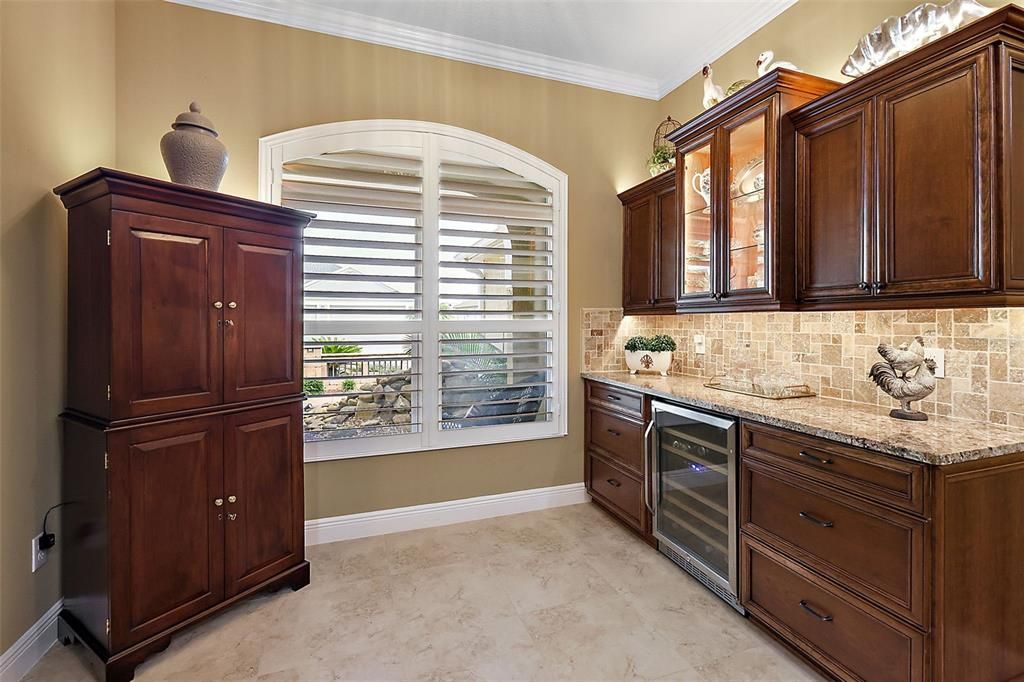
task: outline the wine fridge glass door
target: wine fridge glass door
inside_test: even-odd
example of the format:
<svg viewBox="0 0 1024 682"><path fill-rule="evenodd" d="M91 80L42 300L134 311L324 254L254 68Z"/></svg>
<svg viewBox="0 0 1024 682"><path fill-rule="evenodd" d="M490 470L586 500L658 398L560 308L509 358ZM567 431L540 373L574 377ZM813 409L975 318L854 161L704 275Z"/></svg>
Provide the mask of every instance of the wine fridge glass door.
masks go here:
<svg viewBox="0 0 1024 682"><path fill-rule="evenodd" d="M658 539L704 568L707 578L736 594L735 441L736 426L734 421L670 405L659 406L654 407L654 495L655 533Z"/></svg>

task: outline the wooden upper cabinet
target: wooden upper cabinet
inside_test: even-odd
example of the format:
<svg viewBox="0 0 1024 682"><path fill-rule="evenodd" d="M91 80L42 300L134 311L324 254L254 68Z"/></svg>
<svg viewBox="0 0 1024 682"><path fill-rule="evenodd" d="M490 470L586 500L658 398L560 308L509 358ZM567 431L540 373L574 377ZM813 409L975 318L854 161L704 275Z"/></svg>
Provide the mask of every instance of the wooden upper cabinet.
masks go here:
<svg viewBox="0 0 1024 682"><path fill-rule="evenodd" d="M832 296L870 297L872 292L869 283L874 281L874 214L868 199L874 192L872 165L872 106L868 103L808 122L796 140L796 184L799 200L796 207L797 283L798 296L803 300Z"/></svg>
<svg viewBox="0 0 1024 682"><path fill-rule="evenodd" d="M219 310L214 305L222 297L222 233L217 227L147 215L113 212L111 236L111 271L113 355L110 398L114 415L129 417L197 408L218 404L222 398L222 358Z"/></svg>
<svg viewBox="0 0 1024 682"><path fill-rule="evenodd" d="M237 402L298 393L302 391L301 353L297 347L301 342L302 265L299 244L295 240L228 229L225 233L224 271L224 396L226 402Z"/></svg>
<svg viewBox="0 0 1024 682"><path fill-rule="evenodd" d="M299 396L302 391L301 351L302 317L302 230L312 216L295 210L107 169L99 168L54 189L69 211L68 410L78 415L113 422L166 414L194 413L230 403Z"/></svg>
<svg viewBox="0 0 1024 682"><path fill-rule="evenodd" d="M783 131L782 114L839 86L836 82L777 68L668 135L677 147L677 206L681 276L677 302L678 312L729 310L775 310L792 307L795 298L792 255L794 246L792 198L780 181L793 164L781 142Z"/></svg>
<svg viewBox="0 0 1024 682"><path fill-rule="evenodd" d="M675 183L673 171L667 171L618 195L624 207L623 258L623 307L626 312L637 313L674 312L679 282L678 234L676 226Z"/></svg>
<svg viewBox="0 0 1024 682"><path fill-rule="evenodd" d="M797 273L799 305L811 309L1024 305L1024 211L1013 178L1014 169L1024 164L1024 139L1015 131L1024 100L1024 46L1019 27L1024 25L1024 11L1011 4L789 113L796 161L793 173L798 241ZM866 260L853 267L854 252Z"/></svg>
<svg viewBox="0 0 1024 682"><path fill-rule="evenodd" d="M879 183L878 288L883 295L993 289L991 198L993 189L990 164L996 153L988 114L992 110L991 77L992 54L986 50L893 87L878 97Z"/></svg>
<svg viewBox="0 0 1024 682"><path fill-rule="evenodd" d="M655 206L651 197L646 196L625 205L623 243L624 254L623 271L623 307L628 310L648 308L653 304L655 230L654 225Z"/></svg>
<svg viewBox="0 0 1024 682"><path fill-rule="evenodd" d="M225 548L226 593L229 597L252 587L300 561L303 555L303 480L301 442L301 402L292 402L287 404L237 413L225 419L224 465L225 469Z"/></svg>

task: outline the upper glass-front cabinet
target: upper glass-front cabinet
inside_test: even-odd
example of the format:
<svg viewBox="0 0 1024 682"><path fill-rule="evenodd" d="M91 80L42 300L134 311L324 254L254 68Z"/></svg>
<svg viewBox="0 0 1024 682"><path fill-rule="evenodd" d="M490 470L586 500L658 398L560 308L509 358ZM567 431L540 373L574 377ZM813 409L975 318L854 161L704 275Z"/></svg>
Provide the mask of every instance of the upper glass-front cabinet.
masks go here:
<svg viewBox="0 0 1024 682"><path fill-rule="evenodd" d="M793 250L792 225L780 220L789 213L788 199L779 190L776 180L780 170L780 117L789 110L838 87L837 83L805 74L776 69L668 135L677 146L677 206L680 235L680 276L677 311L684 312L725 308L759 310L781 309L794 300L794 284L776 276L780 269L776 256Z"/></svg>

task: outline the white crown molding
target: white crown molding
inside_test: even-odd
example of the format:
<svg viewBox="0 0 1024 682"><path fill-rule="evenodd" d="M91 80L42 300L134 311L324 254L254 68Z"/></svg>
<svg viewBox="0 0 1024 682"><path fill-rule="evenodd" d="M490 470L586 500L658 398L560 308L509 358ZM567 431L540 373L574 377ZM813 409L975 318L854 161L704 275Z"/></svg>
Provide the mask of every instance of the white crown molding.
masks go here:
<svg viewBox="0 0 1024 682"><path fill-rule="evenodd" d="M457 500L311 520L305 521L305 545L314 545L465 522L588 502L589 497L582 482L565 485L541 488Z"/></svg>
<svg viewBox="0 0 1024 682"><path fill-rule="evenodd" d="M704 63L717 59L765 24L793 5L798 0L765 0L759 9L733 25L723 38L716 40L717 47L702 59L684 62L665 79L629 73L406 24L353 12L334 5L315 3L308 0L165 0L174 3L410 51L652 100L659 100L701 70Z"/></svg>
<svg viewBox="0 0 1024 682"><path fill-rule="evenodd" d="M743 20L732 25L730 31L715 43L715 47L695 62L680 63L671 75L658 83L657 95L654 99L661 100L685 82L702 71L704 64L712 63L724 55L754 33L795 4L799 0L765 0L759 7L758 11L752 12ZM751 81L756 77L756 66L751 63ZM764 47L769 50L772 45Z"/></svg>
<svg viewBox="0 0 1024 682"><path fill-rule="evenodd" d="M603 90L650 99L657 99L659 88L656 79L519 49L352 12L333 5L322 5L300 0L166 0L173 3L190 6L400 49Z"/></svg>
<svg viewBox="0 0 1024 682"><path fill-rule="evenodd" d="M19 682L42 658L57 640L57 618L63 606L63 600L59 600L44 613L42 617L7 650L0 657L0 682Z"/></svg>

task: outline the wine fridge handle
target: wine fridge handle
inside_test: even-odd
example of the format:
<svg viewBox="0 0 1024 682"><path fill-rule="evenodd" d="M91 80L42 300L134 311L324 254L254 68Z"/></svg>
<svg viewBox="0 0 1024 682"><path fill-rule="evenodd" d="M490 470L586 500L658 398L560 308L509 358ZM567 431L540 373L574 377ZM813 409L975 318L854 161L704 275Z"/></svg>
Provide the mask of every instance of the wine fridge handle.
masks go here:
<svg viewBox="0 0 1024 682"><path fill-rule="evenodd" d="M644 502L647 509L653 516L655 513L650 498L651 475L650 458L651 454L650 449L650 436L655 424L653 417L645 432L643 441L644 473L643 478Z"/></svg>

